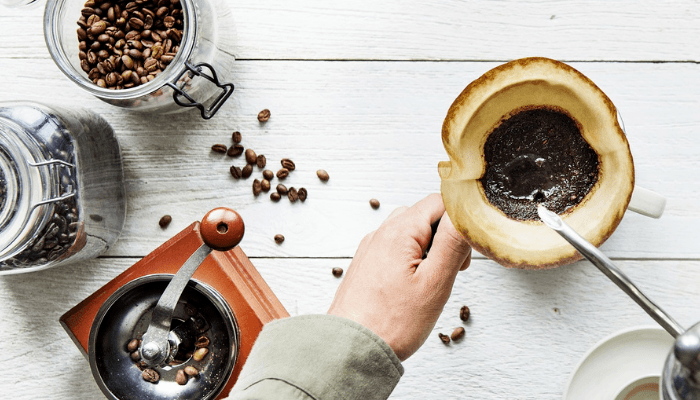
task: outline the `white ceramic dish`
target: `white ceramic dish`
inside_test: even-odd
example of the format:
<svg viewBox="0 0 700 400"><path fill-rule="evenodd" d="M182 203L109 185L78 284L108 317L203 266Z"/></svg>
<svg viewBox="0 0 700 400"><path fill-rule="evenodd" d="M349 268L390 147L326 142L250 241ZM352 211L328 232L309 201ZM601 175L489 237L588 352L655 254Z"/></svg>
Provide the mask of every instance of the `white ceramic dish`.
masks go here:
<svg viewBox="0 0 700 400"><path fill-rule="evenodd" d="M614 400L619 393L631 382L643 377L654 376L660 376L666 358L674 342L673 338L665 331L658 327L635 327L612 334L595 345L584 357L574 370L565 388L563 400Z"/></svg>

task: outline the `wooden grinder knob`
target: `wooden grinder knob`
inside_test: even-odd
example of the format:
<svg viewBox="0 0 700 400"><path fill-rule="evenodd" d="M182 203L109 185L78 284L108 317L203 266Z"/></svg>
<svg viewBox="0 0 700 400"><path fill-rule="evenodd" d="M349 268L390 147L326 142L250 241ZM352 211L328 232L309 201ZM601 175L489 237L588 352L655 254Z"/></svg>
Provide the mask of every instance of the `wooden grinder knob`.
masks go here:
<svg viewBox="0 0 700 400"><path fill-rule="evenodd" d="M226 251L231 249L238 245L243 237L245 230L244 223L241 217L236 211L224 207L220 207L212 210L205 215L200 224L200 233L203 240L206 245L215 250Z"/></svg>

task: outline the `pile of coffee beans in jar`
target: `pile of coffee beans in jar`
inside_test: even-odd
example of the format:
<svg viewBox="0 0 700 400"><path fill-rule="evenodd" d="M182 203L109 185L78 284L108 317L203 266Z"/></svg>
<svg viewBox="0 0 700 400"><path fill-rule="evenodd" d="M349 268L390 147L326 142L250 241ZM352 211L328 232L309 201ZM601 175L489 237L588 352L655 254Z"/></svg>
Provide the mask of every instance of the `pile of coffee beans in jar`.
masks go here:
<svg viewBox="0 0 700 400"><path fill-rule="evenodd" d="M79 55L81 68L88 74L88 78L98 86L115 90L132 88L150 82L169 65L178 52L183 33L182 7L179 0L87 0L77 21L78 27Z"/></svg>

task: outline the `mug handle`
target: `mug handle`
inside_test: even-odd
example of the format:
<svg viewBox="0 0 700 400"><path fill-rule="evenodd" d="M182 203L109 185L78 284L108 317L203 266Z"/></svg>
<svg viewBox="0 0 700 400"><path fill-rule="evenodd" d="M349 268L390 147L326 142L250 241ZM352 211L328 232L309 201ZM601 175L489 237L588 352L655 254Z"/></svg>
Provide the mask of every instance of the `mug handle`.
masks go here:
<svg viewBox="0 0 700 400"><path fill-rule="evenodd" d="M666 198L657 193L636 185L635 186L627 209L643 215L654 218L659 218L663 214L666 203Z"/></svg>

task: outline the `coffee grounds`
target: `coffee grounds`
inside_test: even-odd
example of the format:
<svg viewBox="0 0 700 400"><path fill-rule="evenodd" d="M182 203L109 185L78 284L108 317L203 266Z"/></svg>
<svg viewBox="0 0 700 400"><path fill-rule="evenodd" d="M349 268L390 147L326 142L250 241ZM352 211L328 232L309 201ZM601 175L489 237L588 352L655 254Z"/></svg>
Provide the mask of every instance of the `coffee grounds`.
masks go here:
<svg viewBox="0 0 700 400"><path fill-rule="evenodd" d="M484 176L480 180L488 200L509 217L518 220L538 220L536 205L541 204L557 214L561 214L581 201L597 181L599 166L598 156L582 136L577 124L569 115L562 111L544 107L521 111L502 121L487 138L484 149L486 167Z"/></svg>

